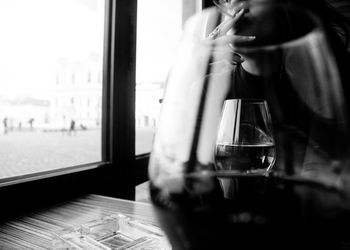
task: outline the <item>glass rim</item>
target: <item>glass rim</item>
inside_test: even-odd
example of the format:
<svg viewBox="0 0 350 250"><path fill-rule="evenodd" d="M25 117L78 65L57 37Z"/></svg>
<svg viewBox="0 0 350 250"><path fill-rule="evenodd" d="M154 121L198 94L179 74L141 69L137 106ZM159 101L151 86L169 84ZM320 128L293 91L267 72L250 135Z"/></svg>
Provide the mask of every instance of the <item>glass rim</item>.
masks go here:
<svg viewBox="0 0 350 250"><path fill-rule="evenodd" d="M257 104L265 104L268 102L264 99L256 98L230 98L232 99L228 99L224 100L224 104L225 103L236 101L241 101L242 103Z"/></svg>

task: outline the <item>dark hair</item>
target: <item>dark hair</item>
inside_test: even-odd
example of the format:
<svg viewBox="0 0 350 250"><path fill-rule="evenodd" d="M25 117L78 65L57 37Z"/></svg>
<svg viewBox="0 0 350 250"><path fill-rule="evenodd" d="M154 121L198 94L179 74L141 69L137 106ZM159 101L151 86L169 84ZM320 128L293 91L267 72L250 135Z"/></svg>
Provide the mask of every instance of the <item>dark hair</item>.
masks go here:
<svg viewBox="0 0 350 250"><path fill-rule="evenodd" d="M329 38L331 43L336 47L341 46L346 48L350 48L349 46L350 40L350 20L339 11L334 5L334 0L288 0L288 2L292 2L301 6L305 7L319 16L327 32L330 36Z"/></svg>

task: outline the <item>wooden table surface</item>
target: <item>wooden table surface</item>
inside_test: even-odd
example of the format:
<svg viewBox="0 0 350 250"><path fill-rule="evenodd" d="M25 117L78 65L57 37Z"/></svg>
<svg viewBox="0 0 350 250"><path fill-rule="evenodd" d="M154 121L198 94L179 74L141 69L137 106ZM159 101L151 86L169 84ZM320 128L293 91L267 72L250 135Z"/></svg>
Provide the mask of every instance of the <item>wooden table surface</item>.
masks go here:
<svg viewBox="0 0 350 250"><path fill-rule="evenodd" d="M145 203L125 200L91 194L45 209L5 222L0 225L0 249L51 249L52 234L66 228L79 226L84 223L101 218L112 214L121 213L129 217L158 226L157 220L152 205Z"/></svg>

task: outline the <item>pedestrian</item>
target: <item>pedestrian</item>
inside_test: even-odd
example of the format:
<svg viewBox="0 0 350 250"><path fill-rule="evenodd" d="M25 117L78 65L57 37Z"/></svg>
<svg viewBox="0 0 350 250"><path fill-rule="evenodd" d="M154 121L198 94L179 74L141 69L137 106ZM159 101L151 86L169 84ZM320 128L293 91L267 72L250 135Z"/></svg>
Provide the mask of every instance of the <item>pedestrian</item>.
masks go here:
<svg viewBox="0 0 350 250"><path fill-rule="evenodd" d="M4 117L3 122L4 130L4 134L7 134L8 129L8 125L7 121L8 123L8 118L6 117Z"/></svg>
<svg viewBox="0 0 350 250"><path fill-rule="evenodd" d="M70 123L69 134L70 136L71 133L75 135L76 134L75 125L75 120L72 119Z"/></svg>

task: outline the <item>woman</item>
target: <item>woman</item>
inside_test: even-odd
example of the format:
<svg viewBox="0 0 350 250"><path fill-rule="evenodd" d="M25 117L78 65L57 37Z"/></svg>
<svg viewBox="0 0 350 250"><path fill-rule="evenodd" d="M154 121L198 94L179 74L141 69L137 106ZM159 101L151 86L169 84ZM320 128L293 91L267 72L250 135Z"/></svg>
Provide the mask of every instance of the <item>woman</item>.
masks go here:
<svg viewBox="0 0 350 250"><path fill-rule="evenodd" d="M339 91L333 95L328 93L328 89L335 89L330 80L316 81L316 77L311 76L310 72L315 69L310 67L305 59L305 55L316 46L325 46L317 43L317 39L309 39L315 43L305 48L274 53L270 52L263 54L252 51L242 51L241 47L250 48L266 46L288 42L307 35L313 27L310 21L303 18L291 9L285 8L274 9L272 4L264 8L250 8L251 3L265 2L278 4L282 1L263 1L258 0L244 1L233 1L225 4L232 7L230 14L234 18L227 18L209 35L209 39L225 39L225 36L232 36L231 45L236 54L241 55L235 61L236 66L233 84L227 98L258 98L267 100L271 110L276 136L278 154L275 169L292 174L297 173L333 182L338 177L349 152L350 142L349 132L350 127L341 128L342 124L350 117L350 100L346 99L350 94L349 86L350 80L349 70L350 60L348 51L350 22L332 7L328 2L321 0L288 0L284 1L314 13L320 20L335 58L335 65L330 62L329 66L339 70L340 82L344 93L341 97ZM331 108L349 110L340 115ZM339 104L333 104L334 100L339 100ZM320 57L313 60L324 60Z"/></svg>

